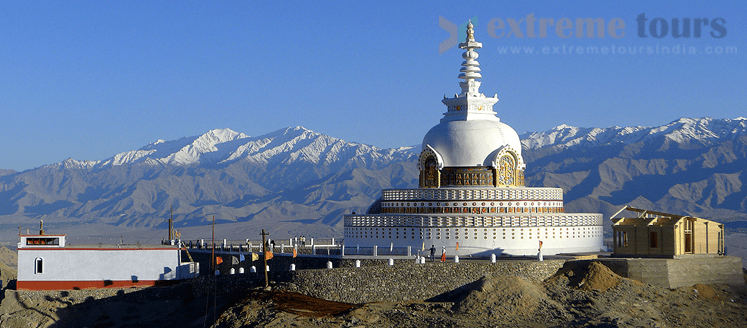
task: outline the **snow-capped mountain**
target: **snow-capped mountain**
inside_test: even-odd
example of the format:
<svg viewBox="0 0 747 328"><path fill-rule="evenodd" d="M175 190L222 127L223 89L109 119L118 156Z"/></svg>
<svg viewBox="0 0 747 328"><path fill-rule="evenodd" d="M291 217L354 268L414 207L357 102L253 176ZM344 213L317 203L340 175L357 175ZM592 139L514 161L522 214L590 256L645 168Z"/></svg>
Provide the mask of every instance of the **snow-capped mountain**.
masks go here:
<svg viewBox="0 0 747 328"><path fill-rule="evenodd" d="M248 136L242 133L238 133L227 128L225 129L215 129L196 137L185 137L175 141L169 141L159 140L144 147L136 151L131 151L118 154L111 158L100 163L101 166L106 166L130 164L141 162L150 165L165 165L169 164L176 165L185 166L199 163L203 160L214 161L215 158L221 158L232 151L224 147L220 150L218 146L232 141L247 138Z"/></svg>
<svg viewBox="0 0 747 328"><path fill-rule="evenodd" d="M544 132L527 133L523 136L524 156L529 165L526 174L528 184L564 187L568 210L614 213L614 208L626 204L672 213L683 213L725 221L747 217L747 176L747 119L741 117L736 119L682 118L660 127L639 127L579 128L563 125Z"/></svg>
<svg viewBox="0 0 747 328"><path fill-rule="evenodd" d="M170 141L159 140L136 150L120 153L102 161L81 161L72 159L31 170L0 177L0 203L9 205L0 209L0 216L44 217L46 221L73 220L100 221L116 225L139 226L161 226L171 205L175 208L175 219L186 225L200 222L209 214L228 221L286 218L314 222L324 218L331 226L339 223L342 213L351 209L361 211L374 201L380 188L412 186L417 175L414 162L417 155L409 148L383 149L363 144L349 142L300 127L281 129L255 138L227 129L211 130L202 135Z"/></svg>
<svg viewBox="0 0 747 328"><path fill-rule="evenodd" d="M297 126L293 128L287 128L254 138L230 129L216 129L195 137L186 137L173 141L158 140L138 150L124 152L102 161L80 161L69 159L62 163L67 168L82 168L101 169L106 167L137 164L156 166L170 165L179 166L206 166L228 164L241 159L264 166L281 164L286 165L298 162L320 165L343 165L353 159L365 165L374 165L378 163L392 161L398 156L411 153L409 146L396 149L382 149L365 144L351 143Z"/></svg>
<svg viewBox="0 0 747 328"><path fill-rule="evenodd" d="M631 127L582 128L565 125L561 125L548 131L527 133L521 136L523 148L536 149L546 147L592 147L612 143L630 144L648 140L653 138L662 137L677 143L690 143L695 142L705 145L711 142L727 139L733 139L747 134L747 118L741 117L735 119L689 118L682 118L663 126L655 127L645 127L641 126Z"/></svg>
<svg viewBox="0 0 747 328"><path fill-rule="evenodd" d="M299 127L283 129L255 137L227 129L212 130L201 135L170 141L158 140L137 150L123 152L99 161L68 160L24 172L0 171L0 223L15 225L25 222L34 226L40 218L50 225L95 222L118 226L164 228L172 206L177 227L203 226L214 215L218 221L269 226L284 224L324 226L341 234L343 214L366 209L380 194L382 188L417 188L417 147L383 149L368 145L348 142ZM747 220L747 119L683 119L658 127L579 128L563 125L544 132L528 133L522 136L528 186L553 186L565 189L566 211L613 213L626 204L672 213L687 213L720 221Z"/></svg>

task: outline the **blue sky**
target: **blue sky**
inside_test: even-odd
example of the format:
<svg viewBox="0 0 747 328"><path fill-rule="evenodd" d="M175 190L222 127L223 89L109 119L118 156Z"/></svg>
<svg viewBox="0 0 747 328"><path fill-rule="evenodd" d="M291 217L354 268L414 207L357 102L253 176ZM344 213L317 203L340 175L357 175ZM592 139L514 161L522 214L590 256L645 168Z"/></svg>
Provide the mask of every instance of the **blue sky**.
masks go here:
<svg viewBox="0 0 747 328"><path fill-rule="evenodd" d="M481 91L487 95L498 94L497 115L519 132L542 131L563 124L586 127L661 125L681 117L734 118L747 115L746 5L699 2L572 2L434 2L186 1L77 1L63 2L17 1L0 4L0 168L23 170L72 158L80 160L103 160L120 152L137 149L158 139L172 140L226 127L254 136L297 125L349 141L389 147L418 144L446 109L440 100L457 92L462 50L454 48L440 54L437 48L450 34L439 26L439 15L459 26L476 16L475 37L485 46L479 52L483 77ZM528 36L526 20L528 14L547 19L601 18L607 23L618 17L626 26L621 37L560 38L553 28L544 38ZM671 24L687 19L708 18L700 38L673 38ZM517 23L523 39L514 34L495 39L489 35L489 24L503 21L509 34L508 18ZM563 48L626 48L626 54L552 53ZM645 31L649 35L652 21L659 37L639 38L637 16L646 14ZM670 49L670 54L627 53L629 48L644 49ZM670 30L665 34L661 29L665 21Z"/></svg>

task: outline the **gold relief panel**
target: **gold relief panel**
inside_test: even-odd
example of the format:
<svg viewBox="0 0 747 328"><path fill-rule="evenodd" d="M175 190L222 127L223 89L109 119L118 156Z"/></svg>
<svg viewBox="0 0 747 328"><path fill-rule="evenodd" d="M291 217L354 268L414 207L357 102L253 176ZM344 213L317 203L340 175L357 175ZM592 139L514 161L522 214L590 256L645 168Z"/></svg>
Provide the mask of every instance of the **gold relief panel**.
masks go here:
<svg viewBox="0 0 747 328"><path fill-rule="evenodd" d="M442 169L441 182L441 186L494 186L493 182L493 170L485 167L479 167L477 168L446 168Z"/></svg>
<svg viewBox="0 0 747 328"><path fill-rule="evenodd" d="M423 168L421 169L419 182L421 188L436 188L440 187L440 183L441 175L440 170L438 170L438 165L435 155L429 154L423 163Z"/></svg>

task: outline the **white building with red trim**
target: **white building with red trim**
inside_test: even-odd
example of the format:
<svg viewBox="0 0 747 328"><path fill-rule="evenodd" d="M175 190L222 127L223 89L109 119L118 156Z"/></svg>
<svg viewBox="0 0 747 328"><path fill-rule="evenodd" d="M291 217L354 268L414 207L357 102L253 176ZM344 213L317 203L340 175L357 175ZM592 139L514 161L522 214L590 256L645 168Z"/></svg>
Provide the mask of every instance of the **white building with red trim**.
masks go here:
<svg viewBox="0 0 747 328"><path fill-rule="evenodd" d="M56 290L147 286L165 284L178 280L192 278L197 275L194 262L182 262L181 251L177 246L151 246L119 245L99 247L93 246L66 246L66 235L41 235L20 235L20 241L18 245L18 267L17 290Z"/></svg>

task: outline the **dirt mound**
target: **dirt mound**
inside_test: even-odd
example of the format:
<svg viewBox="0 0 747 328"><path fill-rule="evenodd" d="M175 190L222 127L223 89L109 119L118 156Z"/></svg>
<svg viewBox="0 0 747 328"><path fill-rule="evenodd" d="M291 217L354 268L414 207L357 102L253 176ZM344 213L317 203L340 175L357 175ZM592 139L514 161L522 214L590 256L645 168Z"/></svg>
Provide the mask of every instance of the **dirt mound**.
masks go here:
<svg viewBox="0 0 747 328"><path fill-rule="evenodd" d="M586 291L590 291L594 290L603 291L616 287L620 284L623 278L612 271L602 263L591 261L572 261L566 263L558 272L547 280L546 283L553 284L562 284L572 288Z"/></svg>
<svg viewBox="0 0 747 328"><path fill-rule="evenodd" d="M611 288L617 287L623 278L613 272L606 266L598 262L592 262L588 267L587 271L586 271L578 288L582 290L588 290L586 291L596 290L605 291Z"/></svg>
<svg viewBox="0 0 747 328"><path fill-rule="evenodd" d="M463 298L456 300L454 308L457 312L470 315L484 315L486 311L492 316L497 318L506 317L512 317L520 320L534 317L539 314L546 314L551 313L555 316L565 317L565 315L560 307L547 297L543 287L519 277L515 276L485 276L471 285L469 290L464 294Z"/></svg>

